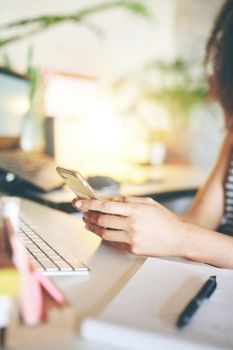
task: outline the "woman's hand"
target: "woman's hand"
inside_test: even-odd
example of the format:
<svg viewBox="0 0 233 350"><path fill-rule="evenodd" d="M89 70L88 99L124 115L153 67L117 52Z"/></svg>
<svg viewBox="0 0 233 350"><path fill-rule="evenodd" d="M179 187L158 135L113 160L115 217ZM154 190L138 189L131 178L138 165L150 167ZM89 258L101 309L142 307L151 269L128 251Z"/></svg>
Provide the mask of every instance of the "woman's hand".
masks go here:
<svg viewBox="0 0 233 350"><path fill-rule="evenodd" d="M125 243L130 247L130 251L137 255L160 256L183 256L183 241L185 238L185 223L170 211L150 198L125 198L120 201L120 197L114 201L104 200L77 200L72 203L77 209L83 212L83 219L86 224L86 228L92 232L98 235L106 241Z"/></svg>

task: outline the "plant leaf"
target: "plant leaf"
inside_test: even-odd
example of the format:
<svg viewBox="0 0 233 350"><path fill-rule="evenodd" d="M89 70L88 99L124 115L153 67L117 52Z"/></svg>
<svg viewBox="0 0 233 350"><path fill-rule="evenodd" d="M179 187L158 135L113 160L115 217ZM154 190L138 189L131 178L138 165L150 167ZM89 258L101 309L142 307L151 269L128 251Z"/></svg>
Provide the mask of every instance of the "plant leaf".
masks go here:
<svg viewBox="0 0 233 350"><path fill-rule="evenodd" d="M6 46L7 45L13 42L21 39L21 35L15 35L17 36L13 36L6 38L0 38L0 47Z"/></svg>
<svg viewBox="0 0 233 350"><path fill-rule="evenodd" d="M8 54L5 52L4 51L3 58L3 64L4 68L7 68L8 70L12 70L12 64Z"/></svg>
<svg viewBox="0 0 233 350"><path fill-rule="evenodd" d="M148 17L148 18L152 16L148 9L142 3L138 1L125 1L124 7L131 11L133 13L137 15L139 15L144 17Z"/></svg>
<svg viewBox="0 0 233 350"><path fill-rule="evenodd" d="M105 2L92 6L67 14L61 15L45 15L33 17L25 18L7 23L0 26L0 30L4 31L6 29L21 27L21 28L28 27L27 31L21 34L10 36L0 39L0 48L14 42L39 33L44 30L50 27L55 26L63 22L72 21L78 23L83 23L87 26L98 35L102 35L102 30L94 24L87 21L86 18L91 15L108 10L122 7L134 14L146 17L150 16L149 10L143 5L141 1L121 0L116 1Z"/></svg>
<svg viewBox="0 0 233 350"><path fill-rule="evenodd" d="M33 68L33 59L34 49L32 45L30 45L28 49L27 58L27 68L26 75L29 76L30 76L31 72Z"/></svg>

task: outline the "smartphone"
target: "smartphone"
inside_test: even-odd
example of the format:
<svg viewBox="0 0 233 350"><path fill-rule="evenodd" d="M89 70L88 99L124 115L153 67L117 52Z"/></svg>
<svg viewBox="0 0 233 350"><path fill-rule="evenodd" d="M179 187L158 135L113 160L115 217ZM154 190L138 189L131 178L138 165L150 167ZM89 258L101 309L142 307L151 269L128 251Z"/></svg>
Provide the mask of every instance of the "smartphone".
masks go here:
<svg viewBox="0 0 233 350"><path fill-rule="evenodd" d="M94 191L89 184L82 176L78 171L66 169L67 168L57 167L56 169L58 174L62 177L64 181L75 194L78 198L83 199L95 199L97 198L94 192Z"/></svg>

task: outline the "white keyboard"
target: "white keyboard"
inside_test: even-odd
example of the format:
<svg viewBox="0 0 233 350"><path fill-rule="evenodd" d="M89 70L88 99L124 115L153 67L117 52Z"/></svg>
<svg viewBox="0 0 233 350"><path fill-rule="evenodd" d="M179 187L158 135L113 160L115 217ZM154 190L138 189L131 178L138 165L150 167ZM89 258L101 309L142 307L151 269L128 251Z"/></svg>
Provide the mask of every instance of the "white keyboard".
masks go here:
<svg viewBox="0 0 233 350"><path fill-rule="evenodd" d="M59 246L55 243L51 245L46 242L36 231L36 227L32 224L28 222L27 218L24 216L20 218L20 230L19 234L20 238L26 249L34 265L40 271L41 271L47 275L74 275L81 274L89 272L89 268L79 260L63 247Z"/></svg>

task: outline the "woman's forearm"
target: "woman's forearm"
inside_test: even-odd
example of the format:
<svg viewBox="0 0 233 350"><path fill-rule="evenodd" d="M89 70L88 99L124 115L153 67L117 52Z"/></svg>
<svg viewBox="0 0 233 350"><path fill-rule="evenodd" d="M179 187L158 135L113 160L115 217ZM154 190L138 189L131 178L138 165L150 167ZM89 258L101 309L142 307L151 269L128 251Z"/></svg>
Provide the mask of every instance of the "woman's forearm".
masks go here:
<svg viewBox="0 0 233 350"><path fill-rule="evenodd" d="M75 202L75 206L80 209L84 214L83 218L87 229L96 234L106 241L117 242L127 244L131 252L138 255L155 256L177 256L200 262L206 263L217 266L233 269L233 238L200 226L179 217L157 202L152 205L150 204L130 202L108 201L102 199L100 200L80 200Z"/></svg>
<svg viewBox="0 0 233 350"><path fill-rule="evenodd" d="M214 231L209 230L193 224L185 222L185 233L183 245L181 254L186 258L194 261L207 263L215 266L233 269L233 237L228 236Z"/></svg>

